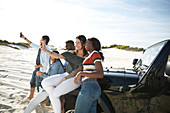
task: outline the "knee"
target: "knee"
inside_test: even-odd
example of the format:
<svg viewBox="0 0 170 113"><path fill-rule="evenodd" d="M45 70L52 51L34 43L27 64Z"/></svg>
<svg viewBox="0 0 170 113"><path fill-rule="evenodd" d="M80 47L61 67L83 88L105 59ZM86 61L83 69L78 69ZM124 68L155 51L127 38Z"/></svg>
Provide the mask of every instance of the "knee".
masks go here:
<svg viewBox="0 0 170 113"><path fill-rule="evenodd" d="M30 83L31 88L35 88L36 84L35 81L31 80Z"/></svg>

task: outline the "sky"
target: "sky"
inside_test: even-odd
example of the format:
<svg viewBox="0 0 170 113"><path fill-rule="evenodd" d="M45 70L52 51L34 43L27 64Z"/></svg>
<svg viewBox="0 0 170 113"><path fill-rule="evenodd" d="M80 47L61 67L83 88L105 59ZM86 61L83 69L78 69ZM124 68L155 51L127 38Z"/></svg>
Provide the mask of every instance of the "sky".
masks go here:
<svg viewBox="0 0 170 113"><path fill-rule="evenodd" d="M29 40L35 43L39 44L39 41L43 35L48 35L50 39L49 45L53 45L59 48L65 47L65 41L70 40L75 40L76 36L80 35L84 35L88 38L94 37L98 38L103 46L108 46L113 44L117 44L128 45L134 47L141 47L146 48L151 45L158 42L163 40L170 39L170 0L0 0L0 39L15 42L26 42L18 36L21 31Z"/></svg>

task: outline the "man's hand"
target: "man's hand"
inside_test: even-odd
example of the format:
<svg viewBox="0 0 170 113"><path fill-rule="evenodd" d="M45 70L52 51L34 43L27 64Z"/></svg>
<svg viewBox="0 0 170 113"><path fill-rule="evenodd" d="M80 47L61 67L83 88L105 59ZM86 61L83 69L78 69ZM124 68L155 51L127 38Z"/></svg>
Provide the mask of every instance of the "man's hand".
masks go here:
<svg viewBox="0 0 170 113"><path fill-rule="evenodd" d="M35 65L35 69L42 67L43 67L41 63L40 65Z"/></svg>
<svg viewBox="0 0 170 113"><path fill-rule="evenodd" d="M78 81L80 78L82 74L82 71L78 72L74 80L75 85L76 84L79 84Z"/></svg>
<svg viewBox="0 0 170 113"><path fill-rule="evenodd" d="M40 68L40 66L39 65L35 65L35 69Z"/></svg>
<svg viewBox="0 0 170 113"><path fill-rule="evenodd" d="M26 38L23 34L19 34L22 36L19 37L27 41L27 42L30 46L32 42Z"/></svg>
<svg viewBox="0 0 170 113"><path fill-rule="evenodd" d="M20 38L26 39L24 38L26 38L23 34Z"/></svg>

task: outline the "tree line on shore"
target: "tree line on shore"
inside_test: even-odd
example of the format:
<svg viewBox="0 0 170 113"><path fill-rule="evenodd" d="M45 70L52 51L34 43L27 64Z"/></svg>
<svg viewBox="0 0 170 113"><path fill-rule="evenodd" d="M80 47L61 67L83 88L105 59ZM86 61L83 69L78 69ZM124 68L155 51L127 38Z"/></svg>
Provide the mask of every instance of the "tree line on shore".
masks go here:
<svg viewBox="0 0 170 113"><path fill-rule="evenodd" d="M102 46L102 49L111 48L115 48L123 50L132 51L144 51L144 49L143 48L133 47L122 45L112 44L114 45L106 46ZM9 44L22 46L28 48L30 47L29 44L21 42L17 43L13 42L9 42L6 40L0 40L0 45L6 46L9 47L20 50L20 48L16 47L14 47L10 45ZM54 46L53 45L49 45L52 46L50 47L54 49Z"/></svg>
<svg viewBox="0 0 170 113"><path fill-rule="evenodd" d="M132 51L144 51L144 48L133 47L122 45L112 44L114 45L106 46L102 46L102 49L111 48L115 48L123 50Z"/></svg>
<svg viewBox="0 0 170 113"><path fill-rule="evenodd" d="M6 40L0 40L0 45L9 47L20 50L20 48L16 47L14 47L10 45L9 44L22 46L28 48L30 47L29 44L21 42L17 43L13 42L9 42Z"/></svg>

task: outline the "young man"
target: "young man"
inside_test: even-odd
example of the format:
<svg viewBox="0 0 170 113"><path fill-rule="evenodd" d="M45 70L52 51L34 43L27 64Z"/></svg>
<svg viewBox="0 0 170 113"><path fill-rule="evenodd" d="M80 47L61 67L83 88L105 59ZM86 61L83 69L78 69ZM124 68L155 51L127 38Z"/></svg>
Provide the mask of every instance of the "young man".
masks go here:
<svg viewBox="0 0 170 113"><path fill-rule="evenodd" d="M30 89L30 94L28 98L29 99L31 100L34 96L35 87L37 86L37 90L39 91L39 85L40 85L39 81L39 77L36 76L36 72L39 71L44 72L44 74L47 70L47 68L49 64L49 55L42 51L41 52L40 46L33 43L29 40L23 35L20 37L27 41L28 44L32 47L37 49L38 51L37 57L36 60L35 70L33 72L32 77L30 83L31 88ZM48 44L49 40L50 40L48 36L46 35L42 36L42 37L40 41L44 43L46 43L46 47L49 51Z"/></svg>
<svg viewBox="0 0 170 113"><path fill-rule="evenodd" d="M69 40L64 43L66 43L65 47L67 51L71 50L75 50L74 43L74 41L70 40ZM66 67L68 63L69 62L65 61L64 66L63 64L65 71L66 69Z"/></svg>
<svg viewBox="0 0 170 113"><path fill-rule="evenodd" d="M65 42L66 44L65 48L66 46L66 50L69 50L67 51L71 50L75 50L74 43L72 40L69 40Z"/></svg>

